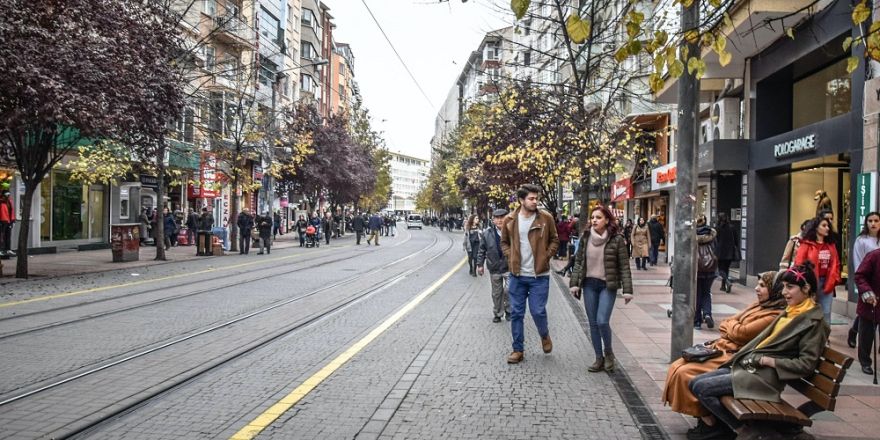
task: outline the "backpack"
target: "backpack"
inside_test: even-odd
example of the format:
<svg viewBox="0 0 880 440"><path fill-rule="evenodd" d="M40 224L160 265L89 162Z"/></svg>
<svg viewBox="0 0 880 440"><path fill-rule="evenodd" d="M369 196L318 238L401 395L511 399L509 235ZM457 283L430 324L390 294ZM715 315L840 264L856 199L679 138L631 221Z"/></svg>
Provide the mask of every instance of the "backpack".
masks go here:
<svg viewBox="0 0 880 440"><path fill-rule="evenodd" d="M717 271L718 261L714 250L714 246L712 242L704 244L698 245L697 270L700 273L713 273Z"/></svg>

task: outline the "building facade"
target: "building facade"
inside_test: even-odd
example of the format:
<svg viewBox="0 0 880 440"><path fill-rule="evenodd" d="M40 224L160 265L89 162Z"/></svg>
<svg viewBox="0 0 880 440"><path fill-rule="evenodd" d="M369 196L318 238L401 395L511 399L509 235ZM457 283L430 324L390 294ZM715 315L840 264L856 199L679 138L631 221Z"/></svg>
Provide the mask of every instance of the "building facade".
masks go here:
<svg viewBox="0 0 880 440"><path fill-rule="evenodd" d="M416 210L415 205L417 194L426 183L431 163L427 160L392 152L390 163L390 169L392 180L392 195L386 210L399 214L407 214Z"/></svg>

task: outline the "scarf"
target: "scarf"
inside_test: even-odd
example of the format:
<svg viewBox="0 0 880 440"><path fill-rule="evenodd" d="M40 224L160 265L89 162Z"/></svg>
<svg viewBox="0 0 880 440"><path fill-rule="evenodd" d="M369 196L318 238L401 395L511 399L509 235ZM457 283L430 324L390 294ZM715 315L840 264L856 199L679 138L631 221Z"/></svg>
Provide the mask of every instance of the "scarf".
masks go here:
<svg viewBox="0 0 880 440"><path fill-rule="evenodd" d="M590 242L593 246L600 247L604 246L607 241L608 241L609 237L608 231L607 229L600 235L596 233L594 229L591 228L590 233Z"/></svg>
<svg viewBox="0 0 880 440"><path fill-rule="evenodd" d="M795 318L800 315L809 311L817 306L815 302L812 298L808 298L797 305L786 307L785 314L780 316L770 334L756 346L757 350L769 344L774 338L778 336L787 325Z"/></svg>
<svg viewBox="0 0 880 440"><path fill-rule="evenodd" d="M768 299L759 303L759 307L766 309L784 309L788 306L781 292L782 287L781 283L777 284L776 282L779 272L775 271L767 271L759 275L760 279L763 281L765 286L767 286L770 293Z"/></svg>

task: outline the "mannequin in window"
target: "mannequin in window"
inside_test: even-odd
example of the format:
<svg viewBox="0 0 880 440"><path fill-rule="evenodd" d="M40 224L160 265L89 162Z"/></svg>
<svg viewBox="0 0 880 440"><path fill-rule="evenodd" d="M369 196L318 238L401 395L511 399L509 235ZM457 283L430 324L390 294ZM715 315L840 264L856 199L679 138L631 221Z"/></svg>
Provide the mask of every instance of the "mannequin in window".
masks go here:
<svg viewBox="0 0 880 440"><path fill-rule="evenodd" d="M823 211L833 211L832 203L830 198L827 194L823 189L820 189L815 192L814 200L817 201L817 205L816 212L817 216Z"/></svg>

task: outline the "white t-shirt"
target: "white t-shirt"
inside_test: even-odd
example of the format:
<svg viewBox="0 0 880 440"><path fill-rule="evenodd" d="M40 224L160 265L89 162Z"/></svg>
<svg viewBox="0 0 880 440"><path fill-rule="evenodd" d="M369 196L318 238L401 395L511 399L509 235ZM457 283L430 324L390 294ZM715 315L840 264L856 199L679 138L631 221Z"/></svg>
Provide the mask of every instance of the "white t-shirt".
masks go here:
<svg viewBox="0 0 880 440"><path fill-rule="evenodd" d="M529 217L525 217L521 214L518 215L518 232L520 247L520 257L521 255L520 272L520 276L536 276L535 271L534 257L528 237L528 233L538 213L536 213Z"/></svg>

